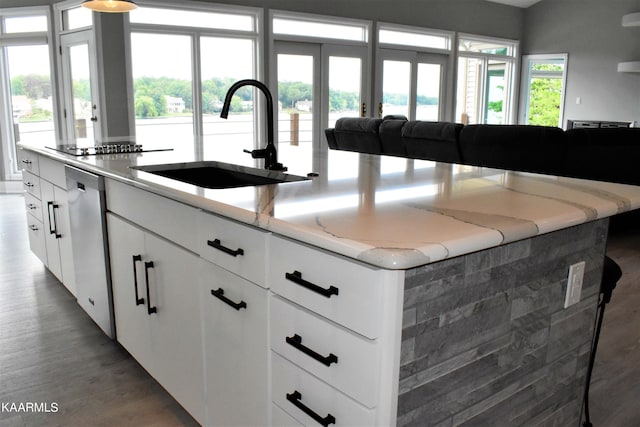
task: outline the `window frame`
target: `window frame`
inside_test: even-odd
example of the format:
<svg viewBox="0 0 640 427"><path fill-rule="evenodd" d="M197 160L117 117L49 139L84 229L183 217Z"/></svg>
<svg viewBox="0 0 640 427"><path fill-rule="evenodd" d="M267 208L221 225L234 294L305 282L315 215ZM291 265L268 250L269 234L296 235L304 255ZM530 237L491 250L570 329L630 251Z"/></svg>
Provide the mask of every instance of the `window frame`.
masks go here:
<svg viewBox="0 0 640 427"><path fill-rule="evenodd" d="M535 61L540 60L557 60L562 59L564 68L561 73L562 87L558 127L562 128L564 123L564 113L566 101L566 90L569 61L569 57L568 53L559 53L555 54L540 54L522 55L521 64L522 69L520 75L520 80L521 84L520 88L519 123L524 124L528 124L529 106L529 92L531 80L530 69L528 65L531 60ZM554 75L560 72L553 72Z"/></svg>

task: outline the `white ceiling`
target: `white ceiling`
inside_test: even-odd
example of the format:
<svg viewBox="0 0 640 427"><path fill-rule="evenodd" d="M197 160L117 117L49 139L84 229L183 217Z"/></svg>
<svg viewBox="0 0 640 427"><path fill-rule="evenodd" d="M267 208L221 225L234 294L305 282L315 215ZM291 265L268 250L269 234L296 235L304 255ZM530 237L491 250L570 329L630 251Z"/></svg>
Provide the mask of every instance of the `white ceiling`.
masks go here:
<svg viewBox="0 0 640 427"><path fill-rule="evenodd" d="M540 1L541 0L487 0L494 2L523 8L527 8L532 5Z"/></svg>

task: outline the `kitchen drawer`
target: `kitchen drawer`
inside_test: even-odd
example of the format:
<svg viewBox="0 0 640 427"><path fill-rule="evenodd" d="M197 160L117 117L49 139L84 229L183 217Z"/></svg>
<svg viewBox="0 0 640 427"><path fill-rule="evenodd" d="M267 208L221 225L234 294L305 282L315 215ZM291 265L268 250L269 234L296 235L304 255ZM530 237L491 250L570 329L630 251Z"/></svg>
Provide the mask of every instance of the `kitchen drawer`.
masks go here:
<svg viewBox="0 0 640 427"><path fill-rule="evenodd" d="M38 199L41 199L40 188L40 178L32 173L23 170L23 186L26 192L32 195Z"/></svg>
<svg viewBox="0 0 640 427"><path fill-rule="evenodd" d="M38 221L43 222L43 218L42 205L41 201L30 193L25 193L25 201L26 211L30 214L34 216Z"/></svg>
<svg viewBox="0 0 640 427"><path fill-rule="evenodd" d="M107 210L117 214L193 252L197 252L196 225L198 210L187 205L111 179L105 179L105 186Z"/></svg>
<svg viewBox="0 0 640 427"><path fill-rule="evenodd" d="M19 166L23 171L27 171L39 176L39 155L36 153L22 149L18 153L18 162Z"/></svg>
<svg viewBox="0 0 640 427"><path fill-rule="evenodd" d="M40 178L46 180L59 187L63 189L67 189L65 168L64 163L42 156L41 155L39 162Z"/></svg>
<svg viewBox="0 0 640 427"><path fill-rule="evenodd" d="M357 400L366 406L372 408L376 406L378 393L378 375L379 371L377 342L360 337L303 309L276 297L272 297L270 322L271 332L271 348L284 357Z"/></svg>
<svg viewBox="0 0 640 427"><path fill-rule="evenodd" d="M270 233L205 212L199 212L198 237L199 252L202 257L248 280L266 288L267 239Z"/></svg>
<svg viewBox="0 0 640 427"><path fill-rule="evenodd" d="M274 292L369 338L377 338L379 331L379 314L381 310L382 288L379 271L336 255L273 235L270 244L269 275L269 285Z"/></svg>
<svg viewBox="0 0 640 427"><path fill-rule="evenodd" d="M335 389L274 353L272 357L272 399L275 404L304 425L318 426L319 421L302 409L302 404L310 412L314 413L316 417L328 421L332 421L331 425L340 426L373 426L375 422L375 410L366 408Z"/></svg>
<svg viewBox="0 0 640 427"><path fill-rule="evenodd" d="M43 264L47 265L47 257L45 241L45 231L43 223L30 214L27 214L27 221L29 241L31 251L41 260Z"/></svg>

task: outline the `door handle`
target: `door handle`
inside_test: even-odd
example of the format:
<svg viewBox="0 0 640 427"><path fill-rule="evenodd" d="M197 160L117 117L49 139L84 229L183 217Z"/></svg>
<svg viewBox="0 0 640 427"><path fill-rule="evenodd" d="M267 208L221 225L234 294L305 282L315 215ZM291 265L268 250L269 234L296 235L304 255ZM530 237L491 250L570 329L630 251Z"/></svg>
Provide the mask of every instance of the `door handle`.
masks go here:
<svg viewBox="0 0 640 427"><path fill-rule="evenodd" d="M157 307L151 307L150 296L149 273L149 269L154 268L154 264L153 261L149 261L151 262L146 262L144 263L145 269L146 289L147 303L147 307L148 315L150 315L154 313L157 313Z"/></svg>
<svg viewBox="0 0 640 427"><path fill-rule="evenodd" d="M59 233L57 229L57 221L55 212L55 208L56 210L60 206L53 201L47 201L48 210L49 228L50 234L54 234L57 240L62 237Z"/></svg>
<svg viewBox="0 0 640 427"><path fill-rule="evenodd" d="M133 255L132 258L133 267L134 283L134 288L135 300L136 306L141 305L143 305L145 301L144 298L139 298L138 288L137 273L137 271L136 264L139 260L141 263L142 259L141 255Z"/></svg>
<svg viewBox="0 0 640 427"><path fill-rule="evenodd" d="M383 106L382 102L379 102L378 107L378 117L381 118L382 118L383 110Z"/></svg>
<svg viewBox="0 0 640 427"><path fill-rule="evenodd" d="M92 116L90 119L91 121L95 123L95 122L99 121L98 120L97 116Z"/></svg>
<svg viewBox="0 0 640 427"><path fill-rule="evenodd" d="M361 105L361 112L360 116L362 117L366 117L367 109L366 103L363 102Z"/></svg>

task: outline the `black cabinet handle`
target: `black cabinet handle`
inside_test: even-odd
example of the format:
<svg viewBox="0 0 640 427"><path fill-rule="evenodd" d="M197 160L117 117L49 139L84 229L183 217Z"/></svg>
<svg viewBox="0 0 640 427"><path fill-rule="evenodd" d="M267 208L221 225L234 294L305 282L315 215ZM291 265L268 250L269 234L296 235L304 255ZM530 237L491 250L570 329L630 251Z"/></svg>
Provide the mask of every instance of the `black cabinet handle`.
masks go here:
<svg viewBox="0 0 640 427"><path fill-rule="evenodd" d="M247 306L246 302L242 301L238 303L235 302L231 300L224 296L224 291L221 287L216 290L211 290L211 295L219 299L235 309L239 311L239 310L243 308L246 310Z"/></svg>
<svg viewBox="0 0 640 427"><path fill-rule="evenodd" d="M35 225L30 225L29 228L33 231L38 231L38 227Z"/></svg>
<svg viewBox="0 0 640 427"><path fill-rule="evenodd" d="M145 301L144 298L139 298L138 288L137 273L136 263L140 261L141 263L142 259L141 255L133 255L132 258L133 267L134 283L135 298L136 306L141 305L143 305Z"/></svg>
<svg viewBox="0 0 640 427"><path fill-rule="evenodd" d="M31 188L35 186L34 184L30 182L26 182L24 185L29 188Z"/></svg>
<svg viewBox="0 0 640 427"><path fill-rule="evenodd" d="M338 363L338 357L331 353L327 356L323 356L302 344L302 337L294 333L293 337L286 337L286 342L293 347L323 364L329 366L333 363Z"/></svg>
<svg viewBox="0 0 640 427"><path fill-rule="evenodd" d="M22 163L27 165L32 164L32 161L27 159L22 159L21 161Z"/></svg>
<svg viewBox="0 0 640 427"><path fill-rule="evenodd" d="M312 291L320 294L328 298L329 298L333 295L339 295L339 289L333 286L329 286L329 288L323 288L317 285L307 281L302 278L302 273L298 271L294 271L293 273L285 273L285 278L291 281Z"/></svg>
<svg viewBox="0 0 640 427"><path fill-rule="evenodd" d="M48 201L47 204L48 211L49 227L50 234L54 234L57 239L63 237L58 232L57 227L57 223L55 211L60 206L53 201Z"/></svg>
<svg viewBox="0 0 640 427"><path fill-rule="evenodd" d="M28 203L30 204L27 204L27 208L30 210L34 210L38 207L34 204L32 203Z"/></svg>
<svg viewBox="0 0 640 427"><path fill-rule="evenodd" d="M150 315L154 313L157 313L157 307L151 307L150 298L149 273L149 269L154 268L154 264L151 260L150 262L146 262L144 263L145 269L146 289L147 303L147 307L148 315Z"/></svg>
<svg viewBox="0 0 640 427"><path fill-rule="evenodd" d="M286 396L287 400L312 418L321 425L325 427L329 426L331 424L335 424L336 420L334 416L330 414L324 417L322 417L315 412L300 401L302 397L299 391L296 390L292 393L287 393Z"/></svg>
<svg viewBox="0 0 640 427"><path fill-rule="evenodd" d="M235 257L239 255L244 255L244 250L240 248L239 248L235 250L229 248L222 245L220 239L216 239L212 241L211 240L207 240L207 244L212 247L221 251L225 253Z"/></svg>

